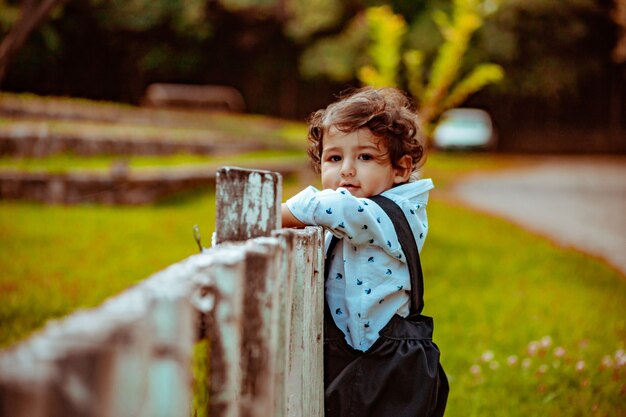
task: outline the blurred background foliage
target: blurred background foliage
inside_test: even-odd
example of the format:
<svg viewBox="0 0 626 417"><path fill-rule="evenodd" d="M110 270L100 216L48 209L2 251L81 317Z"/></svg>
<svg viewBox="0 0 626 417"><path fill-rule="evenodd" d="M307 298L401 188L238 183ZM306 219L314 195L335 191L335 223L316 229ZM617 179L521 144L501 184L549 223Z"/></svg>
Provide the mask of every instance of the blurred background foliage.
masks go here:
<svg viewBox="0 0 626 417"><path fill-rule="evenodd" d="M442 109L462 103L490 110L507 149L535 139L529 138L537 129L548 131L543 140L561 140L573 148L608 150L620 149L626 117L626 69L618 42L624 42L624 9L623 0L425 0L421 1L321 0L0 0L0 30L5 35L20 22L20 7L33 9L53 4L9 62L0 61L7 69L2 85L3 90L139 103L148 84L159 82L232 85L242 92L250 112L299 119L332 100L336 92L361 83L399 85L414 94L426 121L436 121Z"/></svg>

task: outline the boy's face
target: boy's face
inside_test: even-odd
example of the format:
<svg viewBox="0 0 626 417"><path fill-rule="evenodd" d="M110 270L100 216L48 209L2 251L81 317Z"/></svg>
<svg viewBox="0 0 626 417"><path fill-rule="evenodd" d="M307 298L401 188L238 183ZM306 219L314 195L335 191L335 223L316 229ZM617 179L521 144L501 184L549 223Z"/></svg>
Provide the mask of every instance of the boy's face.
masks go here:
<svg viewBox="0 0 626 417"><path fill-rule="evenodd" d="M397 184L407 182L411 172L411 161L410 156L406 155L399 161L400 168L394 168L391 163L387 148L369 129L364 128L348 133L341 132L332 127L324 136L321 160L321 177L323 189L329 188L334 190L340 187L346 188L354 197L370 197L379 194Z"/></svg>

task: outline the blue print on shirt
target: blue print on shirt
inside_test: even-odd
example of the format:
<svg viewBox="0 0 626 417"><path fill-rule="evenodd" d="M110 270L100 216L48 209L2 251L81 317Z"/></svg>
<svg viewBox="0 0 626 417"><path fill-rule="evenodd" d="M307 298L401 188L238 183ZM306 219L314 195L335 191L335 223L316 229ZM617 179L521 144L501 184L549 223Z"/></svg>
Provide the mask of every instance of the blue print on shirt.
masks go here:
<svg viewBox="0 0 626 417"><path fill-rule="evenodd" d="M360 205L357 210L359 212L363 212L364 210Z"/></svg>
<svg viewBox="0 0 626 417"><path fill-rule="evenodd" d="M374 261L374 257L369 257L368 260L369 263L373 263Z"/></svg>
<svg viewBox="0 0 626 417"><path fill-rule="evenodd" d="M344 222L341 222L338 226L338 228L345 228Z"/></svg>
<svg viewBox="0 0 626 417"><path fill-rule="evenodd" d="M341 190L340 193L344 195L347 193L343 190Z"/></svg>
<svg viewBox="0 0 626 417"><path fill-rule="evenodd" d="M380 299L382 300L379 300L379 304L382 304L384 301L384 299Z"/></svg>
<svg viewBox="0 0 626 417"><path fill-rule="evenodd" d="M364 230L368 229L368 226L367 225L363 225L362 230Z"/></svg>
<svg viewBox="0 0 626 417"><path fill-rule="evenodd" d="M343 278L342 274L341 273L337 273L336 277L334 278L338 280L339 280Z"/></svg>
<svg viewBox="0 0 626 417"><path fill-rule="evenodd" d="M420 237L419 235L420 239L422 239L424 235L423 233L420 233Z"/></svg>
<svg viewBox="0 0 626 417"><path fill-rule="evenodd" d="M369 328L370 326L370 325L369 321L365 323L364 326L365 328Z"/></svg>
<svg viewBox="0 0 626 417"><path fill-rule="evenodd" d="M326 210L327 215L328 214L332 214L332 210L333 209L329 208L327 209Z"/></svg>
<svg viewBox="0 0 626 417"><path fill-rule="evenodd" d="M377 217L376 219L378 223L381 223L380 217Z"/></svg>
<svg viewBox="0 0 626 417"><path fill-rule="evenodd" d="M415 212L411 209L410 208L410 213L413 214L415 214Z"/></svg>
<svg viewBox="0 0 626 417"><path fill-rule="evenodd" d="M404 288L403 287L402 285L398 286L397 285L397 290L400 291Z"/></svg>
<svg viewBox="0 0 626 417"><path fill-rule="evenodd" d="M335 312L337 316L338 315L342 315L343 313L341 309L342 308L337 308Z"/></svg>
<svg viewBox="0 0 626 417"><path fill-rule="evenodd" d="M365 289L365 293L368 294L370 294L372 290L370 288L366 288L368 289Z"/></svg>
<svg viewBox="0 0 626 417"><path fill-rule="evenodd" d="M392 246L390 241L387 241L387 246L391 248L391 246Z"/></svg>
<svg viewBox="0 0 626 417"><path fill-rule="evenodd" d="M374 239L370 239L369 242L371 245L374 241Z"/></svg>
<svg viewBox="0 0 626 417"><path fill-rule="evenodd" d="M392 273L393 272L389 269L387 269L386 274L387 275L391 275Z"/></svg>
<svg viewBox="0 0 626 417"><path fill-rule="evenodd" d="M362 285L363 283L363 281L357 278L357 285Z"/></svg>
<svg viewBox="0 0 626 417"><path fill-rule="evenodd" d="M363 201L363 204L367 206L368 205L367 201Z"/></svg>

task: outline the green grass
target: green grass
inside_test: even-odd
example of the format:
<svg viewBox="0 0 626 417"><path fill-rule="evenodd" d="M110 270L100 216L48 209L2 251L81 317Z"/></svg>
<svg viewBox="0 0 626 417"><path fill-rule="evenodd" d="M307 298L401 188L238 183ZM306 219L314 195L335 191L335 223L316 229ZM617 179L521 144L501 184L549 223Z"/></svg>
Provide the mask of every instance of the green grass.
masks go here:
<svg viewBox="0 0 626 417"><path fill-rule="evenodd" d="M626 366L601 370L603 358L620 354L626 343L626 280L607 265L576 251L559 248L548 241L501 220L435 200L429 205L430 233L422 255L426 280L425 313L435 317L435 339L442 351L442 361L450 377L452 389L447 416L532 415L550 416L625 415ZM528 345L546 337L544 347L532 355L528 353ZM563 357L554 354L557 347L562 347L566 353ZM578 372L575 364L584 361L585 370Z"/></svg>
<svg viewBox="0 0 626 417"><path fill-rule="evenodd" d="M137 207L75 206L69 207L0 201L0 323L0 344L5 346L27 335L50 318L63 316L78 308L93 306L169 265L198 251L191 231L194 224L199 224L206 246L210 245L210 236L214 226L214 201L212 193L203 194L153 206Z"/></svg>
<svg viewBox="0 0 626 417"><path fill-rule="evenodd" d="M122 156L108 155L87 157L69 153L52 155L40 158L0 157L0 170L16 170L30 172L36 172L65 173L74 170L105 171L120 162L127 163L131 170L162 168L170 168L208 165L215 167L226 164L233 165L244 165L255 164L264 165L289 162L300 163L306 163L302 150L264 150L227 156L207 156L187 154L178 154L166 156Z"/></svg>

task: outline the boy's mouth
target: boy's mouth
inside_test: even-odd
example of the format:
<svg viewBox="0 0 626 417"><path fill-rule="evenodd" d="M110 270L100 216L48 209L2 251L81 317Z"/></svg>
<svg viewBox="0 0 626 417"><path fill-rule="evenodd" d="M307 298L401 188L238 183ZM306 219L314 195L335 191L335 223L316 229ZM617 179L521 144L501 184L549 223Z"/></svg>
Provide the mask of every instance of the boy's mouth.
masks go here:
<svg viewBox="0 0 626 417"><path fill-rule="evenodd" d="M358 186L348 183L344 183L346 184L340 184L340 187L348 189L358 188Z"/></svg>

